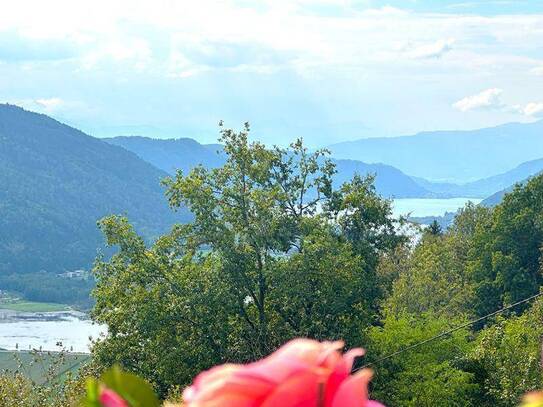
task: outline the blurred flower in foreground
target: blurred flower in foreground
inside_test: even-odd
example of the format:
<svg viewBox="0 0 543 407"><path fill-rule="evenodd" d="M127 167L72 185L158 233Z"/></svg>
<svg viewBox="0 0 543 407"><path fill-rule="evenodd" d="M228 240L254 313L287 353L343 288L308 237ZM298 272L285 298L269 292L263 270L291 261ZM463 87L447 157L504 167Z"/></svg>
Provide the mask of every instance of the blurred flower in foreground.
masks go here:
<svg viewBox="0 0 543 407"><path fill-rule="evenodd" d="M118 395L118 394L111 390L106 388L100 391L99 400L103 407L129 407L125 400Z"/></svg>
<svg viewBox="0 0 543 407"><path fill-rule="evenodd" d="M541 391L536 391L528 393L523 397L521 407L543 407L543 392Z"/></svg>
<svg viewBox="0 0 543 407"><path fill-rule="evenodd" d="M247 365L228 364L216 367L197 376L192 386L184 390L183 397L186 407L257 407L270 407L274 406L291 407L380 407L380 403L368 400L368 385L373 373L368 369L363 369L353 375L350 374L355 357L363 355L363 350L359 348L351 350L342 355L340 351L344 345L342 341L330 342L322 342L306 339L297 339L288 343L267 358Z"/></svg>

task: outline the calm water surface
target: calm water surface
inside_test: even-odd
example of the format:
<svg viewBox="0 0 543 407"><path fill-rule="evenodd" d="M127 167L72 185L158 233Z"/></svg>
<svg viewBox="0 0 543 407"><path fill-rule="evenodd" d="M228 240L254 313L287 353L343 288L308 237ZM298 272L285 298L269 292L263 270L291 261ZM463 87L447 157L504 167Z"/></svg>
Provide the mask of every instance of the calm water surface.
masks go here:
<svg viewBox="0 0 543 407"><path fill-rule="evenodd" d="M480 203L482 199L470 198L431 199L408 198L404 199L395 199L393 202L393 212L395 216L404 215L411 213L411 216L417 217L430 216L440 216L448 212L455 212L460 208L470 201L476 204Z"/></svg>
<svg viewBox="0 0 543 407"><path fill-rule="evenodd" d="M18 349L23 350L31 348L46 350L60 350L56 343L61 343L65 349L76 352L89 352L90 337L96 339L100 334L106 332L106 327L92 323L84 314L75 312L22 313L5 310L0 310L0 348L11 350Z"/></svg>

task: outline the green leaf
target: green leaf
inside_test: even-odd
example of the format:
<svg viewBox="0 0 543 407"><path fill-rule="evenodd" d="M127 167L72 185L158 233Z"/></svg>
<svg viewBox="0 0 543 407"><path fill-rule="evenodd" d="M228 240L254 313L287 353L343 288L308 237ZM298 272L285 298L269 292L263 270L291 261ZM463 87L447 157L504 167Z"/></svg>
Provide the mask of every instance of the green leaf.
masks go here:
<svg viewBox="0 0 543 407"><path fill-rule="evenodd" d="M109 370L104 373L101 379L105 386L114 391L129 403L131 407L159 407L160 403L151 385L147 382L134 374L122 371L118 366L114 366Z"/></svg>
<svg viewBox="0 0 543 407"><path fill-rule="evenodd" d="M79 404L85 407L101 407L98 397L99 397L99 386L97 381L93 378L89 378L86 382L86 397L81 400Z"/></svg>

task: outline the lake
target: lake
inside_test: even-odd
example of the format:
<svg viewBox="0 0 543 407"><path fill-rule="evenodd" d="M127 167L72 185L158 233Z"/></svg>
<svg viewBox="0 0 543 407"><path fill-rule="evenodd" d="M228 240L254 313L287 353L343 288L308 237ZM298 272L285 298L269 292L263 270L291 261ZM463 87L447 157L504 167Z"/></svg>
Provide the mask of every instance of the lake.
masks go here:
<svg viewBox="0 0 543 407"><path fill-rule="evenodd" d="M0 348L14 350L17 345L20 350L32 348L47 350L60 350L56 343L61 342L66 349L76 352L89 352L90 337L95 338L106 331L106 327L94 324L83 314L72 311L34 313L9 311L0 309ZM410 212L412 216L437 216L442 215L446 212L453 212L462 207L469 201L479 203L481 199L463 198L455 198L451 199L395 199L393 205L394 216L405 215Z"/></svg>
<svg viewBox="0 0 543 407"><path fill-rule="evenodd" d="M393 212L395 216L404 215L411 213L411 216L417 217L432 216L440 216L448 212L455 212L460 208L470 201L476 204L480 203L482 199L470 198L431 199L409 198L403 199L395 199L393 202Z"/></svg>
<svg viewBox="0 0 543 407"><path fill-rule="evenodd" d="M61 349L56 343L62 343L62 347L73 352L89 352L90 337L96 339L101 333L106 331L105 327L93 323L84 314L74 311L50 312L18 312L0 309L0 348L11 350L26 350L30 348L55 351Z"/></svg>

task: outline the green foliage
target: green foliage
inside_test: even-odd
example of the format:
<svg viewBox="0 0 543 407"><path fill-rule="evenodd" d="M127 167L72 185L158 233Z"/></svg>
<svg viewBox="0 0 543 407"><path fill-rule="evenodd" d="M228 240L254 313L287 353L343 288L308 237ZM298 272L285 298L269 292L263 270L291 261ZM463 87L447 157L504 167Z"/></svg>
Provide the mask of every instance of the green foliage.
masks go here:
<svg viewBox="0 0 543 407"><path fill-rule="evenodd" d="M54 353L32 351L34 352L17 352L8 354L12 361L2 360L2 368L0 372L0 407L74 407L84 393L84 380L72 370L79 362L75 359L79 357L62 351Z"/></svg>
<svg viewBox="0 0 543 407"><path fill-rule="evenodd" d="M398 230L404 221L392 219L390 202L377 195L372 177L358 177L336 188L333 182L335 169L325 151L309 152L299 140L286 149L265 147L259 143L250 143L248 124L243 131L221 130L226 163L215 169L196 168L186 175L180 172L165 181L169 203L174 209L186 207L195 215L192 223L175 227L149 247L124 217L111 216L99 222L108 244L119 248L111 260L97 260L94 320L109 325L108 337L97 342L93 350L94 366L101 370L117 364L148 379L162 397L177 392L199 372L219 363L251 361L264 356L292 337L305 336L321 339L345 338L348 347L365 345L376 372L374 396L393 406L513 406L522 392L543 386L538 364L542 314L539 303L528 313L457 330L436 340L389 358L381 358L417 344L467 321L538 292L541 282L540 251L543 245L543 175L510 193L494 210L469 204L457 215L452 226L444 232L434 225L412 246Z"/></svg>
<svg viewBox="0 0 543 407"><path fill-rule="evenodd" d="M374 389L372 396L390 406L429 406L469 406L476 405L473 400L478 390L473 374L461 370L462 358L470 349L469 331L465 329L456 332L437 341L426 344L385 360L379 359L432 337L452 327L460 321L428 314L411 315L405 314L398 316L389 316L384 319L382 327L373 327L369 329L369 343L368 350L370 357L369 361L375 361Z"/></svg>
<svg viewBox="0 0 543 407"><path fill-rule="evenodd" d="M513 303L538 292L543 280L543 276L540 269L540 258L543 245L543 174L532 179L524 186L517 186L513 192L505 196L503 202L494 209L492 216L477 225L469 252L468 272L475 285L476 297L474 306L479 315L493 311L503 305Z"/></svg>
<svg viewBox="0 0 543 407"><path fill-rule="evenodd" d="M528 297L539 289L540 259L543 194L543 175L532 180L524 187L519 187L493 210L468 204L456 217L453 226L442 235L427 232L412 251L398 251L382 256L378 274L384 286L392 279L390 294L383 303L383 326L370 329L371 346L370 350L373 360L442 332L464 320L498 310L502 306ZM518 404L521 394L543 386L540 363L541 341L543 330L541 306L539 302L527 312L517 317L513 314L507 319L487 320L488 327L480 331L484 323L472 326L472 331L463 330L461 339L456 332L450 339L441 339L377 364L376 390L378 396L392 405L468 405L513 406ZM513 312L521 312L524 308L516 307Z"/></svg>
<svg viewBox="0 0 543 407"><path fill-rule="evenodd" d="M118 363L126 369L140 373L154 384L162 397L174 387L187 384L196 373L215 364L227 361L248 361L263 357L292 337L307 336L323 339L344 338L350 346L360 346L363 329L373 322L383 291L376 278L377 259L406 241L397 234L389 202L378 197L371 178L356 177L336 190L332 182L334 167L323 150L311 153L298 140L288 149L269 149L258 143L249 143L247 126L239 133L225 129L221 131L226 159L224 166L210 170L198 167L185 176L181 171L173 178L166 181L168 198L173 208L188 207L194 215L193 223L177 227L148 248L124 218L108 217L101 222L108 244L118 246L119 250L110 261L98 261L95 270L96 280L94 319L109 326L109 336L94 347L94 359L97 365L105 367Z"/></svg>
<svg viewBox="0 0 543 407"><path fill-rule="evenodd" d="M97 285L94 294L97 300L92 315L99 323L108 323L108 338L98 342L93 349L93 361L97 366L107 367L117 364L142 375L154 383L162 395L166 394L170 387L187 383L200 371L235 355L239 358L240 344L228 335L230 330L237 326L237 311L239 304L231 301L227 286L220 275L215 256L187 251L185 245L186 227L175 228L172 233L161 238L149 249L123 218L112 217L102 220L102 227L110 243L119 245L120 251L108 262L99 262L96 267Z"/></svg>
<svg viewBox="0 0 543 407"><path fill-rule="evenodd" d="M477 340L477 344L471 355L474 371L478 373L481 384L487 399L488 405L497 406L514 406L518 404L522 395L530 391L543 388L543 376L541 364L541 350L543 334L543 302L539 299L527 312L520 316L514 316L507 318L500 318L497 323L481 331Z"/></svg>
<svg viewBox="0 0 543 407"><path fill-rule="evenodd" d="M431 312L438 315L451 316L467 315L471 313L467 306L471 298L471 288L464 274L463 262L454 249L455 239L452 235L444 237L428 234L414 250L408 261L404 261L405 269L394 282L390 296L385 300L384 307L385 314L396 315L401 315L405 313L416 314L424 312Z"/></svg>
<svg viewBox="0 0 543 407"><path fill-rule="evenodd" d="M425 231L427 233L434 236L438 236L442 235L442 229L440 225L436 219L434 219Z"/></svg>
<svg viewBox="0 0 543 407"><path fill-rule="evenodd" d="M104 387L111 390L121 397L132 407L158 407L160 403L149 383L137 376L128 372L124 372L118 366L114 366L101 376L99 380L92 378L87 379L87 396L81 404L87 407L103 407L99 400L100 392Z"/></svg>
<svg viewBox="0 0 543 407"><path fill-rule="evenodd" d="M351 346L361 343L360 327L366 326L373 316L371 311L374 287L372 285L375 280L361 256L355 252L350 244L346 244L337 239L328 226L317 220L313 221L307 220L308 233L302 238L303 252L297 252L278 261L273 271L269 273L268 280L271 287L269 294L269 304L274 316L274 322L270 328L271 336L276 336L275 342L276 346L286 339L295 336L309 337L324 340L331 338L342 338Z"/></svg>

